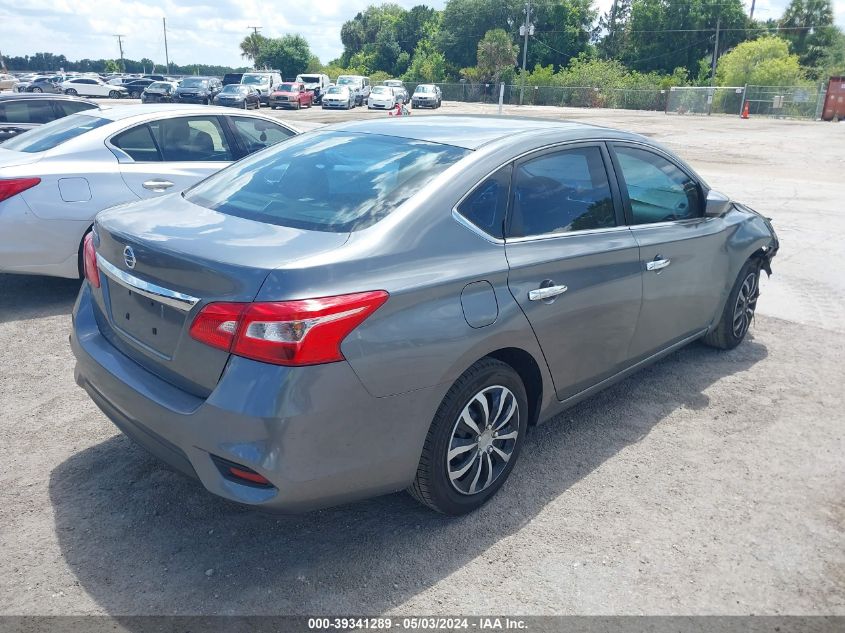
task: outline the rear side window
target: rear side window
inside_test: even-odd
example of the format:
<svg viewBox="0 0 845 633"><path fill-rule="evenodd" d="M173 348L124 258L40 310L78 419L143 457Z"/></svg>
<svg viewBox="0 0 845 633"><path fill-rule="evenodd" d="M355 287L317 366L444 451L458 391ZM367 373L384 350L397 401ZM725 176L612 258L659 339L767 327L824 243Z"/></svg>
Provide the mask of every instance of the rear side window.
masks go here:
<svg viewBox="0 0 845 633"><path fill-rule="evenodd" d="M200 162L233 161L232 153L217 117L209 116L202 117L183 117L159 120L149 124L164 161L183 162L195 161Z"/></svg>
<svg viewBox="0 0 845 633"><path fill-rule="evenodd" d="M158 148L147 125L143 124L132 128L113 137L110 143L124 152L134 160L141 162L154 162L161 161L161 156Z"/></svg>
<svg viewBox="0 0 845 633"><path fill-rule="evenodd" d="M459 205L457 209L462 216L486 233L497 238L503 238L503 226L507 208L511 175L511 166L510 164L491 175L478 185Z"/></svg>
<svg viewBox="0 0 845 633"><path fill-rule="evenodd" d="M3 149L33 153L50 150L67 141L94 129L101 127L110 123L109 119L82 114L76 114L53 121L40 127L26 132L3 143Z"/></svg>
<svg viewBox="0 0 845 633"><path fill-rule="evenodd" d="M698 184L678 167L666 159L652 152L637 148L622 146L614 146L625 183L630 202L633 224L644 224L688 219L702 216L703 211Z"/></svg>
<svg viewBox="0 0 845 633"><path fill-rule="evenodd" d="M41 100L23 100L21 101L13 101L0 105L0 122L7 123L19 123L42 124L50 122L56 118L49 101Z"/></svg>
<svg viewBox="0 0 845 633"><path fill-rule="evenodd" d="M513 203L508 225L508 237L537 236L611 227L616 225L613 203L608 177L600 149L596 147L583 147L550 153L518 164L514 169L513 182Z"/></svg>
<svg viewBox="0 0 845 633"><path fill-rule="evenodd" d="M467 154L467 150L453 146L383 135L328 131L302 135L245 159L205 180L183 194L191 202L226 214L278 225L319 231L346 232L364 228L377 222L417 193L439 174Z"/></svg>

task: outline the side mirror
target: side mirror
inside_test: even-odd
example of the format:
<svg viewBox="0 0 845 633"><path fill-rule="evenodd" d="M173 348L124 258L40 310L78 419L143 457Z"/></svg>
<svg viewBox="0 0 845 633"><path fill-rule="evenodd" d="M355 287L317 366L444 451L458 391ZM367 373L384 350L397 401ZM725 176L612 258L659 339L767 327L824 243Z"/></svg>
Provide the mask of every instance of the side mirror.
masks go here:
<svg viewBox="0 0 845 633"><path fill-rule="evenodd" d="M730 198L719 192L711 189L707 194L705 209L705 217L721 217L730 209L732 202Z"/></svg>

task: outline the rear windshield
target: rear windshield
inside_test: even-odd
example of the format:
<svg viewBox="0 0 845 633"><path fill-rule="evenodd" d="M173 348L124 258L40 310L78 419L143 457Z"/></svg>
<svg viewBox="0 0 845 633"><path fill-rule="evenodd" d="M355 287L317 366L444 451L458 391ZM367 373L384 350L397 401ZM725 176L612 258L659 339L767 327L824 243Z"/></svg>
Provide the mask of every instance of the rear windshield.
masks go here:
<svg viewBox="0 0 845 633"><path fill-rule="evenodd" d="M91 130L101 127L110 123L109 119L82 114L75 114L51 122L12 138L2 144L3 149L32 153L48 151L69 140L77 137Z"/></svg>
<svg viewBox="0 0 845 633"><path fill-rule="evenodd" d="M195 204L230 215L282 226L330 232L347 232L371 226L410 198L440 173L467 154L468 150L452 146L390 136L326 131L299 136L241 161L209 178L184 193L185 198Z"/></svg>

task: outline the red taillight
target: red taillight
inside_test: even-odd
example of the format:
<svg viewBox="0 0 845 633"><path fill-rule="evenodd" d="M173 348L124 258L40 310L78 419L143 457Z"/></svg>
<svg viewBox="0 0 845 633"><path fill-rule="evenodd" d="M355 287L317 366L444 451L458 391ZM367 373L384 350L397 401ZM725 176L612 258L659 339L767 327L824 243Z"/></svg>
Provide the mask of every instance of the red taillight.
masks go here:
<svg viewBox="0 0 845 633"><path fill-rule="evenodd" d="M95 249L93 242L93 233L89 232L84 238L83 247L83 264L85 277L92 286L96 288L100 288L100 281Z"/></svg>
<svg viewBox="0 0 845 633"><path fill-rule="evenodd" d="M214 347L226 350L237 355L269 363L292 366L320 364L344 360L340 346L345 337L357 327L386 301L389 295L384 290L312 299L278 302L238 303L211 303L203 308L192 323L190 333L193 338Z"/></svg>
<svg viewBox="0 0 845 633"><path fill-rule="evenodd" d="M0 202L37 185L41 182L41 178L36 177L30 178L0 179Z"/></svg>

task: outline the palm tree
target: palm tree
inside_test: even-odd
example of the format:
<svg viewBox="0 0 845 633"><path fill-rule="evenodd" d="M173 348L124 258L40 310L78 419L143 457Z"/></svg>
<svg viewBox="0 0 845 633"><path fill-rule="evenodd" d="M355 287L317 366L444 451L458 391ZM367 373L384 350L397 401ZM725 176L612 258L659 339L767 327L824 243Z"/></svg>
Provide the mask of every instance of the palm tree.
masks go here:
<svg viewBox="0 0 845 633"><path fill-rule="evenodd" d="M265 37L257 33L253 33L245 38L240 44L241 53L242 57L249 59L254 63L259 54L262 47L267 40Z"/></svg>

